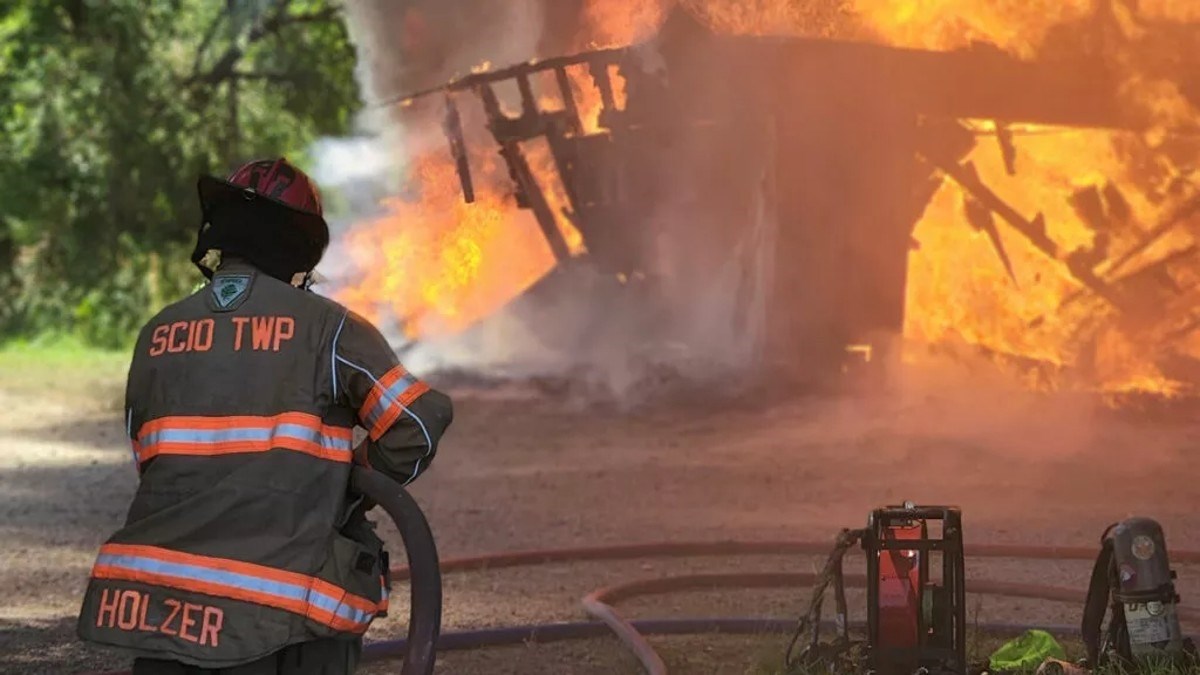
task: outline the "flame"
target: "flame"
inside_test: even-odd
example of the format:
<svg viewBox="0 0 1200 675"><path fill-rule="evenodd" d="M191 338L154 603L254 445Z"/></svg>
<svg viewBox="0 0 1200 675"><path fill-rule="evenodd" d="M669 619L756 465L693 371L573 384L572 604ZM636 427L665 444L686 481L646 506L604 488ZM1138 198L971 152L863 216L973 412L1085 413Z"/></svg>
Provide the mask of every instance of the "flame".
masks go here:
<svg viewBox="0 0 1200 675"><path fill-rule="evenodd" d="M421 190L415 198L390 198L385 204L388 213L356 227L347 237L347 249L360 274L353 285L340 291L338 299L376 322L385 322L388 313L410 338L457 332L492 312L537 281L554 263L546 242L526 211L517 210L509 195L485 182L474 204L465 204L454 165L433 153L418 160L413 183ZM479 174L492 178L501 170L494 159Z"/></svg>
<svg viewBox="0 0 1200 675"><path fill-rule="evenodd" d="M409 339L456 333L497 310L530 287L557 264L532 212L518 208L510 193L513 187L506 168L492 155L489 140L480 140L468 149L478 197L473 205L464 202L456 170L448 153L439 149L417 156L411 184L420 189L416 197L387 199L383 205L387 214L356 225L345 241L358 274L354 282L338 290L337 299L376 322L388 319L398 324ZM569 217L569 202L547 142L523 143L522 150L571 255L586 253L583 237ZM662 12L637 11L618 23L598 9L603 3L592 1L586 9L590 28L580 35L580 50L628 43L651 33ZM599 119L603 105L600 92L583 65L567 69L584 133L603 133ZM564 108L560 93L547 77L536 81L538 107L545 112ZM519 115L519 106L501 94L502 110L509 116ZM613 77L615 100L623 106L623 80ZM471 68L472 73L490 72L494 65L487 60Z"/></svg>
<svg viewBox="0 0 1200 675"><path fill-rule="evenodd" d="M583 26L576 40L577 50L589 50L624 46L644 41L652 36L666 16L670 4L662 0L586 0L583 12Z"/></svg>
<svg viewBox="0 0 1200 675"><path fill-rule="evenodd" d="M1148 19L1194 20L1200 12L1183 0L1142 3L1140 16L1111 16L1104 58L1126 77L1121 96L1153 122L1144 134L1102 130L1030 128L1017 132L1018 175L1008 177L997 142L982 139L970 157L985 183L1025 215L1045 214L1048 234L1065 254L1053 261L1002 224L998 225L1018 276L1015 283L1007 277L987 236L968 227L963 214L964 190L948 181L936 195L914 233L921 249L910 256L905 335L918 343L967 342L996 354L1017 355L1056 367L1067 366L1086 380L1082 384L1109 392L1146 391L1175 396L1184 386L1163 373L1158 362L1166 315L1132 324L1121 312L1093 298L1068 303L1079 295L1081 284L1069 273L1065 258L1072 251L1085 251L1101 243L1068 200L1080 189L1117 186L1128 206L1131 226L1111 231L1109 260L1132 248L1141 234L1165 218L1176 203L1165 197L1184 169L1169 150L1171 129L1196 128L1200 116L1173 84L1136 70L1154 49L1135 25ZM1044 52L1047 36L1063 25L1087 26L1103 19L1092 0L1026 0L999 2L908 2L901 0L858 0L856 9L868 28L891 44L931 49L956 49L982 39L1027 59ZM1110 277L1133 271L1193 243L1192 237L1179 229ZM1102 263L1096 269L1103 277L1109 265ZM1069 382L1053 381L1042 385L1067 386Z"/></svg>
<svg viewBox="0 0 1200 675"><path fill-rule="evenodd" d="M963 213L964 191L949 181L937 193L913 233L921 248L910 256L905 333L908 338L922 344L963 341L999 354L1016 355L1057 367L1067 366L1091 370L1092 383L1107 391L1148 390L1170 393L1180 390L1180 384L1165 377L1153 363L1155 331L1141 332L1140 344L1133 340L1138 331L1123 329L1121 313L1095 298L1069 303L1082 289L1062 259L1051 259L1001 223L997 225L1017 278L1010 280L988 236L967 226ZM1028 215L1045 214L1048 235L1066 252L1088 250L1097 244L1096 236L1067 201L1072 194L1087 187L1102 189L1108 184L1135 187L1140 183L1119 150L1129 134L1094 130L1030 128L1027 136L1018 136L1018 176L1008 176L998 147L983 142L970 156L983 180L1019 211ZM1164 218L1170 207L1140 189L1126 189L1123 193L1135 222L1146 228ZM1139 256L1132 270L1190 244L1190 237L1178 231ZM1110 247L1118 251L1129 249L1142 229L1134 225L1122 236L1115 232Z"/></svg>
<svg viewBox="0 0 1200 675"><path fill-rule="evenodd" d="M897 46L942 50L964 48L977 41L986 41L1023 58L1032 58L1044 40L1048 31L1058 25L1078 19L1090 13L1095 5L1095 0L883 0L858 0L855 4L856 11L866 27L887 43Z"/></svg>
<svg viewBox="0 0 1200 675"><path fill-rule="evenodd" d="M624 46L651 37L674 4L681 4L714 28L725 33L827 36L933 50L954 50L984 41L1026 60L1069 52L1082 59L1100 60L1124 78L1120 97L1152 124L1141 133L1028 126L1013 129L1018 156L1016 176L1009 175L991 122L971 121L979 140L970 157L984 183L1029 219L1040 212L1060 253L1055 259L1044 254L997 218L997 226L1016 278L1011 280L988 235L973 229L964 214L965 190L947 179L932 199L913 234L920 247L910 255L905 338L916 345L968 345L1018 368L1030 386L1086 386L1112 392L1147 391L1174 394L1182 389L1160 366L1163 339L1180 323L1164 320L1168 315L1129 317L1085 291L1068 266L1068 257L1105 244L1071 199L1085 190L1119 194L1129 217L1123 227L1113 228L1095 270L1102 278L1118 278L1195 243L1185 230L1176 231L1116 271L1106 261L1124 252L1177 205L1200 143L1179 144L1177 130L1200 128L1200 114L1168 76L1189 43L1164 41L1154 27L1166 21L1200 21L1200 3L1190 0L1140 0L1136 3L1093 0L585 0L575 50ZM493 158L473 156L480 199L473 205L463 204L450 157L440 150L417 160L418 200L389 200L387 215L357 227L349 243L364 276L340 298L357 309L384 305L402 317L410 336L461 329L521 293L555 264L529 211L518 211L508 193L506 168ZM583 241L565 213L567 202L546 144L526 144L528 158L572 253L583 252ZM586 134L602 133L600 93L584 66L567 69ZM1175 345L1183 354L1200 358L1200 335ZM562 108L556 93L539 98L544 109ZM1194 298L1184 295L1169 317L1178 317ZM614 94L622 107L623 81L613 78Z"/></svg>
<svg viewBox="0 0 1200 675"><path fill-rule="evenodd" d="M718 32L737 35L827 36L843 35L848 29L852 14L846 2L842 0L811 0L807 2L791 2L787 0L682 0L682 4L698 18Z"/></svg>

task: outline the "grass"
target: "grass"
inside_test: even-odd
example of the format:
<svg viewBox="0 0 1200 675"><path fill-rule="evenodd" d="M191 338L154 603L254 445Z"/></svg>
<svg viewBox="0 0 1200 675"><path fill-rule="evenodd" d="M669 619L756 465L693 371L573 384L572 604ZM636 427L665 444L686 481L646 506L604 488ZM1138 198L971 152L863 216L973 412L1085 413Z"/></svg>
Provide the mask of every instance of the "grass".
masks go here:
<svg viewBox="0 0 1200 675"><path fill-rule="evenodd" d="M113 411L122 409L124 384L130 357L129 352L101 350L87 346L71 338L47 338L31 341L11 341L0 344L0 393L24 398L35 397L51 402L91 410Z"/></svg>
<svg viewBox="0 0 1200 675"><path fill-rule="evenodd" d="M787 642L772 642L769 650L761 650L754 666L747 671L748 675L858 675L853 671L847 669L843 671L833 671L822 668L794 668L789 671L783 666L783 652ZM1200 675L1200 659L1193 658L1184 664L1174 663L1151 664L1138 669L1125 669L1115 666L1110 666L1091 671L1092 675ZM975 664L985 664L990 654L997 649L1009 639L980 633L968 629L968 662ZM1070 662L1075 662L1086 654L1082 643L1075 640L1060 640ZM1034 675L1036 668L1014 672L1014 675ZM861 637L852 635L853 640Z"/></svg>

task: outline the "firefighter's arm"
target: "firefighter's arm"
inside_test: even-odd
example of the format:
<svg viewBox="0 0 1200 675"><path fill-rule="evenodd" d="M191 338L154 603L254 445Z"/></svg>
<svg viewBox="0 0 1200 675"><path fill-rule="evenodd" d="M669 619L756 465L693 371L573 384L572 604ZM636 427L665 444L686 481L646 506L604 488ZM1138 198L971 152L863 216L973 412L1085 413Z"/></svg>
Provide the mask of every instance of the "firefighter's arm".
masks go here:
<svg viewBox="0 0 1200 675"><path fill-rule="evenodd" d="M357 411L359 423L368 431L368 439L356 452L356 461L376 469L405 484L410 482L429 466L435 456L440 438L454 417L450 399L407 371L400 363L386 341L372 325L350 313L341 326L334 344L335 386L348 405Z"/></svg>
<svg viewBox="0 0 1200 675"><path fill-rule="evenodd" d="M400 418L377 439L368 438L359 448L354 461L380 471L404 483L410 482L425 469L434 458L441 434L452 420L453 413L451 401L448 396L430 388L410 403Z"/></svg>

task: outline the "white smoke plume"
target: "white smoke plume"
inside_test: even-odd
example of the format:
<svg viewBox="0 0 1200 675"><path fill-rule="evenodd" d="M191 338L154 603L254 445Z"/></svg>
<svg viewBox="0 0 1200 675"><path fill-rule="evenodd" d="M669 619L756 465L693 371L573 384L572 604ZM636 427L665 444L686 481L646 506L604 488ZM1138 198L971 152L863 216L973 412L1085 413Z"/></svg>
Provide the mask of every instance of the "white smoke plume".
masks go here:
<svg viewBox="0 0 1200 675"><path fill-rule="evenodd" d="M768 206L768 177L764 171L762 189L745 211L746 235L727 259L697 275L687 233L704 215L684 182L640 227L661 226L671 241L659 243L655 257L664 282L659 288L663 301L654 310L641 302L636 291L581 264L557 271L548 291L520 299L459 335L410 344L384 321L380 324L415 372L454 371L489 378L557 378L574 380L586 394L630 402L652 395L665 381L714 382L754 361L761 338L773 217ZM401 182L407 162L425 152L448 152L438 120L416 121L409 110L403 116L385 102L407 93L436 86L486 63L499 67L535 58L545 41L542 1L440 3L435 0L367 0L347 4L348 23L358 54L357 75L366 105L356 138L323 140L314 146L315 176L325 193L334 240L320 271L330 280L326 288L335 293L339 284L353 282L356 271L348 262L343 235L356 224L379 214L381 199L411 189ZM420 31L420 49L407 56L402 46L406 31Z"/></svg>
<svg viewBox="0 0 1200 675"><path fill-rule="evenodd" d="M473 2L440 3L435 0L360 0L346 5L347 25L357 54L356 74L364 106L355 123L356 136L348 138L323 138L309 150L314 160L313 174L325 196L325 208L334 238L319 270L327 280L319 290L335 294L340 284L353 281L356 271L345 249L344 236L355 224L383 214L382 199L407 191L405 171L412 160L429 152L444 150L446 142L436 121L405 122L389 102L418 88L431 87L468 72L489 59L532 59L541 33L540 0L520 0L505 3ZM409 40L419 42L411 59L398 46L407 32ZM396 334L397 346L403 340Z"/></svg>

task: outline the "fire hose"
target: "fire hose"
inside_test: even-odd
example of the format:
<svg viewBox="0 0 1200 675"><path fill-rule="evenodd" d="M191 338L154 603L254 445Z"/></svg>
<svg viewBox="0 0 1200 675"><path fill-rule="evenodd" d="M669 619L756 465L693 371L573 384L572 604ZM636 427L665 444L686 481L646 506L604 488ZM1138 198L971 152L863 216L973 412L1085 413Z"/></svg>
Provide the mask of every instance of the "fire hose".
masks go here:
<svg viewBox="0 0 1200 675"><path fill-rule="evenodd" d="M411 579L409 624L402 675L433 675L437 646L441 625L442 584L436 545L428 522L419 506L403 487L380 473L357 466L351 472L351 488L375 501L392 519L403 539Z"/></svg>
<svg viewBox="0 0 1200 675"><path fill-rule="evenodd" d="M438 644L439 650L450 651L528 643L540 643L589 638L614 633L633 652L649 675L664 675L667 671L664 663L644 638L649 635L672 635L705 633L756 634L790 631L795 625L795 620L732 617L626 620L612 605L635 597L684 591L723 588L809 587L818 581L817 573L735 573L676 576L630 582L592 591L583 600L585 611L599 622L557 623L484 629L444 634ZM663 543L528 551L451 559L443 562L442 572L470 572L555 563L717 556L822 554L830 551L828 542L749 542L727 541ZM1043 585L980 580L967 584L970 593L1062 602L1083 603L1083 590ZM1093 560L1095 551L1082 547L1039 547L1008 545L981 545L967 548L969 557L1045 560ZM373 660L402 656L407 646L403 640L374 642L364 650L364 657ZM1008 623L982 623L977 626L983 631L1005 634L1017 633L1033 626ZM1172 558L1182 563L1200 564L1200 551L1172 551ZM846 586L861 589L866 583L865 575L845 575ZM1079 626L1038 626L1064 635L1078 634ZM1199 611L1183 610L1180 618L1200 620ZM408 569L400 568L393 572L396 579L408 578Z"/></svg>
<svg viewBox="0 0 1200 675"><path fill-rule="evenodd" d="M820 582L819 575L808 573L734 573L690 575L635 581L592 591L583 600L584 610L600 623L563 623L478 630L447 634L437 647L447 651L533 642L540 643L600 636L611 630L635 655L648 675L666 675L664 663L645 638L649 635L694 634L712 632L759 634L792 630L796 621L765 618L718 618L626 620L612 605L635 597L684 591L732 588L804 587ZM531 551L453 559L443 563L443 572L477 571L552 563L649 558L754 555L826 554L830 547L826 542L726 542L687 542ZM1044 585L982 580L968 583L970 593L1082 604L1085 594L1082 590ZM981 545L967 548L967 556L978 557L1043 560L1093 560L1095 551L1082 547L1040 547L1009 545ZM376 642L367 649L372 659L400 656L406 647L402 641ZM978 628L986 632L1009 634L1023 631L1033 626L1008 623L979 623ZM1182 563L1200 564L1200 551L1172 551L1172 558ZM847 587L864 588L868 579L861 575L847 575L844 579ZM1079 626L1039 626L1061 634L1079 634ZM1200 621L1200 611L1181 610L1181 618ZM407 570L397 569L396 578L405 578Z"/></svg>
<svg viewBox="0 0 1200 675"><path fill-rule="evenodd" d="M357 489L378 502L395 522L405 544L408 566L392 569L393 580L409 580L411 599L408 638L367 643L362 654L364 662L403 657L401 675L432 674L437 651L465 650L528 643L545 643L616 635L635 655L648 675L666 675L667 667L645 636L711 633L744 634L783 633L795 628L795 620L745 617L626 619L612 606L619 601L642 596L694 590L811 586L821 581L818 574L804 573L702 574L639 580L595 590L583 598L583 607L595 622L560 622L441 633L441 574L491 570L556 563L630 560L634 559L764 555L818 555L830 552L830 542L796 541L759 541L672 542L511 552L451 559L439 562L429 525L414 499L382 475L356 469L352 478ZM968 557L1054 561L1093 560L1097 551L1086 547L999 545L967 546ZM968 592L1059 602L1083 603L1084 591L1044 585L983 580L968 582ZM979 630L1001 634L1017 633L1035 626L1007 623L980 623ZM1200 564L1200 551L1171 551L1172 560L1186 564ZM1037 626L1061 634L1078 635L1079 626ZM861 588L867 583L863 575L845 575L844 580L848 587ZM1200 621L1200 610L1180 610L1180 619ZM128 675L128 671L115 671L103 675Z"/></svg>

